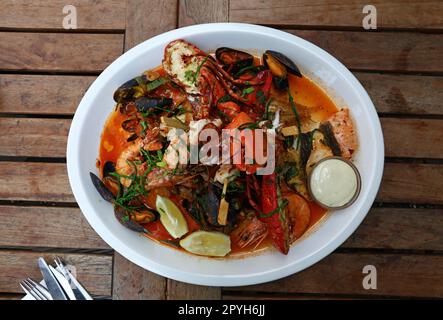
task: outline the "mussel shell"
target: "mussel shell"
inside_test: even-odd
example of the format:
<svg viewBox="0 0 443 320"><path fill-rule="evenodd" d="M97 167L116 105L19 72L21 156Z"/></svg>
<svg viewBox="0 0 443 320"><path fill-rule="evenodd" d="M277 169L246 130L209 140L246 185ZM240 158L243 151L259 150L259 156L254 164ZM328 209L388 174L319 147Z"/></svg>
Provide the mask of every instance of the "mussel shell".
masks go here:
<svg viewBox="0 0 443 320"><path fill-rule="evenodd" d="M251 54L241 51L226 47L221 47L216 50L216 58L218 62L222 64L225 68L229 69L233 73L237 73L240 69L253 65L254 58Z"/></svg>
<svg viewBox="0 0 443 320"><path fill-rule="evenodd" d="M271 50L267 50L264 55L273 55L271 56L280 62L280 63L286 67L287 72L302 78L302 75L299 69L292 60L291 61L288 57L281 53L276 51ZM264 57L263 61L266 61L265 57Z"/></svg>
<svg viewBox="0 0 443 320"><path fill-rule="evenodd" d="M125 131L130 132L132 133L136 131L139 125L139 121L141 121L137 118L131 118L133 119L128 119L122 122L122 127Z"/></svg>
<svg viewBox="0 0 443 320"><path fill-rule="evenodd" d="M100 179L100 178L95 175L94 173L90 172L90 176L93 184L94 185L98 192L102 197L105 200L112 203L114 202L115 198L113 194Z"/></svg>
<svg viewBox="0 0 443 320"><path fill-rule="evenodd" d="M106 161L104 165L102 171L103 178L109 177L110 175L110 173L116 172L115 165L112 161Z"/></svg>
<svg viewBox="0 0 443 320"><path fill-rule="evenodd" d="M165 107L169 107L173 104L173 100L171 98L159 97L141 97L137 99L136 98L135 103L138 111L140 112L144 112L151 111L155 113L162 112Z"/></svg>
<svg viewBox="0 0 443 320"><path fill-rule="evenodd" d="M218 212L220 201L220 200L217 196L213 185L209 184L205 194L203 194L201 198L202 200L202 205L208 222L212 225L217 226L219 225L217 220L218 216Z"/></svg>
<svg viewBox="0 0 443 320"><path fill-rule="evenodd" d="M145 228L140 224L132 220L129 215L124 208L121 207L117 205L115 205L114 210L114 214L116 218L122 225L131 230L137 232L147 232Z"/></svg>
<svg viewBox="0 0 443 320"><path fill-rule="evenodd" d="M276 87L281 90L284 90L288 88L289 86L288 78L286 77L279 77L273 76L273 82Z"/></svg>
<svg viewBox="0 0 443 320"><path fill-rule="evenodd" d="M142 95L146 90L146 85L148 81L145 75L140 76L130 80L121 85L114 93L113 99L117 102L122 102L131 100L136 98Z"/></svg>
<svg viewBox="0 0 443 320"><path fill-rule="evenodd" d="M135 141L138 137L138 134L134 133L132 135L128 137L126 141L129 142Z"/></svg>
<svg viewBox="0 0 443 320"><path fill-rule="evenodd" d="M129 103L120 104L120 108L119 109L120 113L126 115L130 116L131 115L135 115L137 112L137 108L134 102L127 102Z"/></svg>

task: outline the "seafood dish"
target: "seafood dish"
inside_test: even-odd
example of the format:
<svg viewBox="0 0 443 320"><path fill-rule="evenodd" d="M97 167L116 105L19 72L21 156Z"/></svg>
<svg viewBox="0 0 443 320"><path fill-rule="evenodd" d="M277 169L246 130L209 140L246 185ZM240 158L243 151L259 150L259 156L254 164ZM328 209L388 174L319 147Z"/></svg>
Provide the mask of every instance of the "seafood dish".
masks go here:
<svg viewBox="0 0 443 320"><path fill-rule="evenodd" d="M103 128L97 160L98 174L90 173L92 182L103 199L113 204L115 218L126 227L164 245L196 255L211 257L232 257L255 253L273 248L284 254L297 249L296 242L327 214L351 204L359 194L359 174L351 162L358 148L356 130L348 108L336 105L321 87L301 72L296 63L280 52L267 50L258 56L236 48L221 47L207 53L185 40L179 39L171 42L165 47L161 66L148 70L140 70L140 75L120 85L114 92L115 107L111 112Z"/></svg>

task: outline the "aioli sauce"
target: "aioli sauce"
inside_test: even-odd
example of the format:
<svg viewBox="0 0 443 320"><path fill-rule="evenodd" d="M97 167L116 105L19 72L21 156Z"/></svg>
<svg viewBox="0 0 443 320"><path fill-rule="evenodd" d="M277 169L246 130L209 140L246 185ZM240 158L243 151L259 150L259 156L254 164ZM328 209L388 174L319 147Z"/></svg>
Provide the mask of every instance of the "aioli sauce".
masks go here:
<svg viewBox="0 0 443 320"><path fill-rule="evenodd" d="M349 203L354 197L357 191L358 185L358 177L351 165L344 161L339 159L331 158L318 163L312 171L309 183L311 192L315 199L322 204L328 207L340 207Z"/></svg>

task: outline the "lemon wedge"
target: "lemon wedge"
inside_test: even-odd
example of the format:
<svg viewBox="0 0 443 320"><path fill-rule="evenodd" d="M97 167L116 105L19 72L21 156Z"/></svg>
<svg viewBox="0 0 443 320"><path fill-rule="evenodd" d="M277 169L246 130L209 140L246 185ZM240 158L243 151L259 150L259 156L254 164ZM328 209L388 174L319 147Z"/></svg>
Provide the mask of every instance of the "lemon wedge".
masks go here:
<svg viewBox="0 0 443 320"><path fill-rule="evenodd" d="M172 237L176 239L181 237L188 232L188 226L186 221L183 215L180 210L173 201L167 198L157 195L156 202L156 208L160 215L160 220L163 225Z"/></svg>
<svg viewBox="0 0 443 320"><path fill-rule="evenodd" d="M230 237L220 232L197 231L192 233L185 238L180 241L180 246L186 250L190 252L198 255L211 256L216 256L221 257L227 255L231 250Z"/></svg>

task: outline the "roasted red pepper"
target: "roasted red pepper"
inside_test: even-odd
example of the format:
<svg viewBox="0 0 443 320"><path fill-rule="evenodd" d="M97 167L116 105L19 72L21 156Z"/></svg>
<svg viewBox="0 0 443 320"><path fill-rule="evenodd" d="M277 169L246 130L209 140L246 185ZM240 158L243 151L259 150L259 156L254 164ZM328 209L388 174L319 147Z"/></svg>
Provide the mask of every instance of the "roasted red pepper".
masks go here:
<svg viewBox="0 0 443 320"><path fill-rule="evenodd" d="M278 189L277 183L276 174L274 173L269 175L264 175L262 179L262 211L259 215L260 220L266 223L268 227L268 231L271 236L274 245L278 250L284 254L287 254L289 250L289 232L288 221L285 209L279 202L277 187Z"/></svg>

